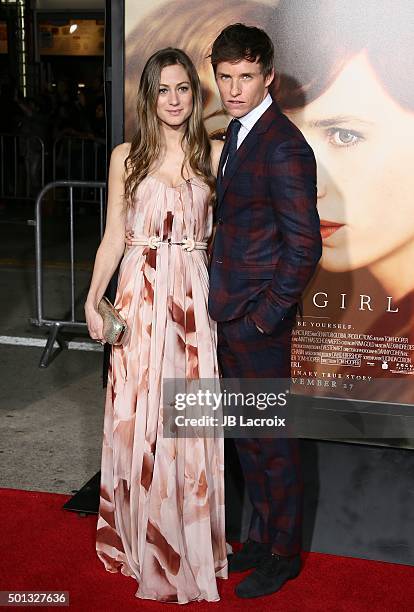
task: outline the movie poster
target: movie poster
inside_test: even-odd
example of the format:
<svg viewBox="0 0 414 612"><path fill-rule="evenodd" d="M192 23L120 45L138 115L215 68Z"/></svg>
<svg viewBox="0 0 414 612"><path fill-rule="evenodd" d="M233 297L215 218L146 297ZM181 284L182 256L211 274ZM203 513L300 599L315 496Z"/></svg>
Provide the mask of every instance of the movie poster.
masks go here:
<svg viewBox="0 0 414 612"><path fill-rule="evenodd" d="M313 149L318 166L318 204L323 242L323 254L319 268L304 297L303 317L298 319L293 338L292 375L294 386L306 394L414 405L414 174L412 165L414 136L414 39L410 30L414 20L414 4L409 0L272 0L257 2L242 0L186 0L145 2L126 0L125 93L125 137L129 140L134 130L134 110L137 85L145 61L155 50L167 46L182 47L195 62L203 84L206 124L211 134L224 130L228 121L221 108L208 57L213 39L227 24L238 22L264 27L274 42L277 74L271 92L285 114L298 126Z"/></svg>

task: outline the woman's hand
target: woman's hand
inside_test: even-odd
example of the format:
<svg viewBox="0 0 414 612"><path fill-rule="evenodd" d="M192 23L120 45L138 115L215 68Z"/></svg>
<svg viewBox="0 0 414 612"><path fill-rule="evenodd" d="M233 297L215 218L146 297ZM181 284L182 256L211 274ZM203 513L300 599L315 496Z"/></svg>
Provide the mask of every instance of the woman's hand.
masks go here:
<svg viewBox="0 0 414 612"><path fill-rule="evenodd" d="M101 316L92 303L86 302L85 305L85 316L89 334L92 339L103 344L105 343L103 336L103 321Z"/></svg>
<svg viewBox="0 0 414 612"><path fill-rule="evenodd" d="M127 230L125 233L125 245L128 247L133 246L131 239L133 238L134 234L134 230Z"/></svg>

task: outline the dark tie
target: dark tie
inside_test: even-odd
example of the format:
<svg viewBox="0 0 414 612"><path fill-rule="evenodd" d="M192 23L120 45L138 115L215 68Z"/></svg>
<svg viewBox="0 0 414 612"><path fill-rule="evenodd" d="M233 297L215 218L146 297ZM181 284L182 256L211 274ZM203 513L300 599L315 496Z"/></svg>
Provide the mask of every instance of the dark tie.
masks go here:
<svg viewBox="0 0 414 612"><path fill-rule="evenodd" d="M224 174L226 174L228 170L234 162L235 157L237 152L237 146L238 134L241 127L241 122L237 119L233 119L229 126L229 135L225 145L225 149L227 149L227 160L225 169ZM225 155L226 151L223 151L224 155Z"/></svg>

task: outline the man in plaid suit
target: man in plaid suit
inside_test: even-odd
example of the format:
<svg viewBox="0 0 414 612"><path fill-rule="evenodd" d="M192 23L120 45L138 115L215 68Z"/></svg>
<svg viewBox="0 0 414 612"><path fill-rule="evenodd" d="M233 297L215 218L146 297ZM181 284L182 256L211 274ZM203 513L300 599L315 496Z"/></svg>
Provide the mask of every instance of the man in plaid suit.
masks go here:
<svg viewBox="0 0 414 612"><path fill-rule="evenodd" d="M232 117L220 161L217 183L216 232L211 259L209 309L212 318L218 322L218 355L222 376L232 378L290 378L291 334L301 296L314 272L322 252L319 219L316 207L316 166L313 152L301 133L280 111L268 91L274 75L272 42L263 30L235 23L224 30L213 43L211 60L223 105ZM285 582L299 575L302 519L302 482L300 470L298 440L291 438L267 439L244 439L235 440L253 511L248 540L230 562L230 571L255 570L236 586L236 594L245 599L277 592Z"/></svg>

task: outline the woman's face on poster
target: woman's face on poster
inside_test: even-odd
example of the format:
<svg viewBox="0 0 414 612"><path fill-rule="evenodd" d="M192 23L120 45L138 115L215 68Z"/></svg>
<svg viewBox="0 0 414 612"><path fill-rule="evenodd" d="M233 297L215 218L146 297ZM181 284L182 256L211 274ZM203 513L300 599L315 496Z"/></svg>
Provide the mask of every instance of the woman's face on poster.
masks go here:
<svg viewBox="0 0 414 612"><path fill-rule="evenodd" d="M414 239L414 172L412 160L414 137L414 113L404 109L390 96L378 78L364 50L351 58L328 89L319 97L301 109L285 112L300 129L313 149L317 160L318 172L318 204L324 248L321 265L329 271L341 272L373 265L385 258L396 263L404 247Z"/></svg>

